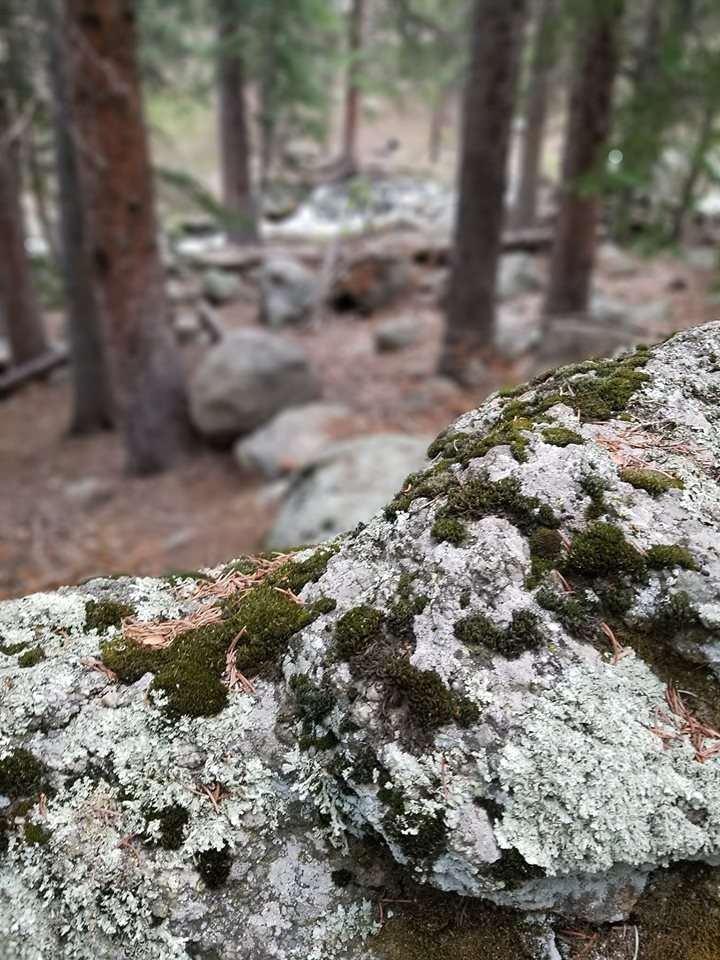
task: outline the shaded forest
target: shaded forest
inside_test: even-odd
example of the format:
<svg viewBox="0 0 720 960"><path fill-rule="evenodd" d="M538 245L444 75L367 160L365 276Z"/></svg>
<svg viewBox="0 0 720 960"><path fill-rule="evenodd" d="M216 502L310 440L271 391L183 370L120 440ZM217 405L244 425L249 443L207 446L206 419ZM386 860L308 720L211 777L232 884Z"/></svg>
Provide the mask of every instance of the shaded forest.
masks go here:
<svg viewBox="0 0 720 960"><path fill-rule="evenodd" d="M720 10L709 0L167 0L5 0L0 9L0 420L0 595L15 595L92 575L129 570L162 573L207 565L241 552L323 540L368 519L421 463L434 433L495 390L511 387L553 366L660 340L674 330L713 318L718 300L720 80Z"/></svg>

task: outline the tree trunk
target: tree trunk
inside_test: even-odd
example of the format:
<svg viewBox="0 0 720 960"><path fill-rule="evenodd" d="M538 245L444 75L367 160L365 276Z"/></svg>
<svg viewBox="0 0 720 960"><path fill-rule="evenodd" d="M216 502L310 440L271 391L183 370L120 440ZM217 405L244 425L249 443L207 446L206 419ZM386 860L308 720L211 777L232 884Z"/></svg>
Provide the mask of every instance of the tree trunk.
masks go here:
<svg viewBox="0 0 720 960"><path fill-rule="evenodd" d="M104 331L93 276L93 268L85 218L87 202L80 177L78 149L73 133L76 128L66 69L68 54L67 25L62 15L61 0L47 0L50 85L53 93L53 115L59 195L62 269L65 287L66 319L72 355L73 409L70 431L75 434L87 434L111 428L114 422L114 410Z"/></svg>
<svg viewBox="0 0 720 960"><path fill-rule="evenodd" d="M359 81L360 69L360 59L363 50L364 40L367 0L353 0L349 15L348 36L348 53L349 61L347 70L343 126L343 163L349 173L354 173L358 168L357 141L361 96Z"/></svg>
<svg viewBox="0 0 720 960"><path fill-rule="evenodd" d="M99 293L98 302L109 345L116 410L124 433L129 469L136 474L158 472L174 464L190 446L183 376L171 329L158 243L154 191L143 113L136 56L135 17L133 0L64 0L70 20L72 54L69 60L75 128L73 132L81 160L82 193L85 198L94 282Z"/></svg>
<svg viewBox="0 0 720 960"><path fill-rule="evenodd" d="M563 163L563 185L545 309L547 317L585 313L588 307L595 256L600 197L586 179L601 170L612 117L612 92L618 64L619 29L623 11L623 0L594 0L591 17L580 24L577 43L577 57L571 93Z"/></svg>
<svg viewBox="0 0 720 960"><path fill-rule="evenodd" d="M693 208L696 198L697 187L702 174L706 158L714 137L714 127L718 112L718 105L709 98L704 107L702 119L696 144L690 155L690 160L687 172L681 187L679 199L672 218L670 233L670 239L674 242L680 241L687 216Z"/></svg>
<svg viewBox="0 0 720 960"><path fill-rule="evenodd" d="M258 243L257 209L252 187L251 170L251 150L245 92L245 81L243 60L234 40L237 30L237 9L234 0L217 0L218 32L218 58L217 77L219 113L218 117L222 178L223 203L230 217L227 234L229 240L241 245Z"/></svg>
<svg viewBox="0 0 720 960"><path fill-rule="evenodd" d="M22 187L20 174L18 137L13 125L5 91L0 91L0 299L14 364L24 364L46 353L48 346L42 319L34 294L31 268L26 249L21 195Z"/></svg>
<svg viewBox="0 0 720 960"><path fill-rule="evenodd" d="M525 127L522 140L518 191L510 224L519 229L535 226L537 216L537 197L550 83L554 66L554 35L558 13L558 0L539 0L531 61L525 116Z"/></svg>
<svg viewBox="0 0 720 960"><path fill-rule="evenodd" d="M444 349L440 364L440 371L462 382L471 382L477 352L492 349L495 324L495 287L503 221L507 158L525 14L525 0L476 0L473 11L471 59L463 106L463 136L453 260L450 278L447 320Z"/></svg>

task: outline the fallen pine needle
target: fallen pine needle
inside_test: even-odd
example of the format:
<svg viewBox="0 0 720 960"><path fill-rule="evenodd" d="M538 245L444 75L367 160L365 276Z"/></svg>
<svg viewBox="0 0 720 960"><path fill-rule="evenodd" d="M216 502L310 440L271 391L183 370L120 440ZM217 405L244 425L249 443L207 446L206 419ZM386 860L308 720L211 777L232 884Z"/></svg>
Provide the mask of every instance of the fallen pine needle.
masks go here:
<svg viewBox="0 0 720 960"><path fill-rule="evenodd" d="M149 648L160 649L168 647L182 633L219 622L223 617L223 612L221 608L216 606L204 606L187 617L165 621L149 621L145 622L128 619L123 621L122 628L123 638L139 643Z"/></svg>

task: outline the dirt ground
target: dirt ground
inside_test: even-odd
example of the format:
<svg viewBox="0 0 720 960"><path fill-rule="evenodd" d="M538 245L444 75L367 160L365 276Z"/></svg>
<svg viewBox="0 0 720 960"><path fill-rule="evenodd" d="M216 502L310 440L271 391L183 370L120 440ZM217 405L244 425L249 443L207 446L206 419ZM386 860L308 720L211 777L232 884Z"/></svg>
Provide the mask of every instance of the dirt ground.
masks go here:
<svg viewBox="0 0 720 960"><path fill-rule="evenodd" d="M71 438L66 435L71 397L66 374L32 385L0 404L0 597L20 595L97 575L114 573L157 574L213 564L258 548L272 517L271 498L256 478L243 475L229 452L202 450L189 462L170 474L148 479L130 478L123 473L122 453L116 437L110 434L88 438ZM324 385L325 399L345 403L352 411L352 434L390 430L418 434L434 434L496 387L525 377L533 358L491 371L486 385L474 391L461 391L434 375L441 335L442 318L418 276L413 292L405 302L371 318L328 314L319 330L303 330L288 334L302 344ZM668 258L639 262L634 276L618 276L601 265L597 284L609 295L633 304L667 299L673 307L668 329L648 331L648 340L658 339L671 330L713 318L706 294L713 276ZM377 354L372 331L384 318L402 313L413 315L423 331L419 343L398 353ZM222 318L228 328L254 322L255 307L247 304L226 309ZM529 318L538 310L539 296L527 296L514 306ZM185 349L189 368L197 360L197 348Z"/></svg>

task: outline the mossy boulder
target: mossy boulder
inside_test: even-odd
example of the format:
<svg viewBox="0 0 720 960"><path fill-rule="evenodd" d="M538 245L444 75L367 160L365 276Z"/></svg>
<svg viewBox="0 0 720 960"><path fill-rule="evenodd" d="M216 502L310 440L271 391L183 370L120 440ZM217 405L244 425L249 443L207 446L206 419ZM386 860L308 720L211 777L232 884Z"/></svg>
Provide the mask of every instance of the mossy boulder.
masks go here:
<svg viewBox="0 0 720 960"><path fill-rule="evenodd" d="M550 960L588 946L611 960L634 955L634 932L653 957L692 960L715 956L720 907L720 556L720 422L715 401L720 374L709 358L720 342L718 322L680 334L657 347L552 372L467 412L432 445L428 461L368 525L330 545L303 550L285 561L243 559L240 571L254 578L233 595L223 594L219 571L166 580L121 577L0 604L0 943L13 959L66 955L71 960L161 960L186 956L299 960L411 960L441 956ZM660 491L656 477L678 480Z"/></svg>

